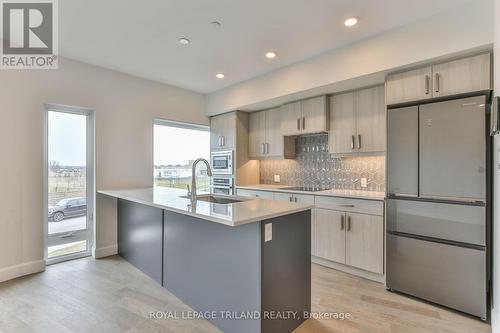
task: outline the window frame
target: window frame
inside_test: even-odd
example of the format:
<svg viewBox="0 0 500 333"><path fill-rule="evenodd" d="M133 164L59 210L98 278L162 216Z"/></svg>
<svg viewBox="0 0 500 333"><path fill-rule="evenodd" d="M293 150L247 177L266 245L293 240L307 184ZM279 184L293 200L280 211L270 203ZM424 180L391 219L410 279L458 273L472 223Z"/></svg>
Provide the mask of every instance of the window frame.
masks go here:
<svg viewBox="0 0 500 333"><path fill-rule="evenodd" d="M152 156L151 179L154 188L155 184L155 135L154 129L155 125L157 125L178 128L183 129L203 131L210 133L210 125L205 125L194 123L178 121L162 119L160 118L154 118L152 125L152 146L153 152ZM210 156L210 141L208 144L209 149L208 150Z"/></svg>

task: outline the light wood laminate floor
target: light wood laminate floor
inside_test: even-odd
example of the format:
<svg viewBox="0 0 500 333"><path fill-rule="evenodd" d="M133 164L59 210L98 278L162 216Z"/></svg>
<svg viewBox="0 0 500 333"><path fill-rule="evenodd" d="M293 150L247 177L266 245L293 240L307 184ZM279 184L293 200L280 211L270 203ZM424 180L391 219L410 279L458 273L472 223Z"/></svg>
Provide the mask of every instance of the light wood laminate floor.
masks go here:
<svg viewBox="0 0 500 333"><path fill-rule="evenodd" d="M118 256L97 260L86 258L49 266L45 272L6 282L0 284L0 332L107 332L221 332L206 320L149 319L149 311L187 311L191 309ZM295 333L350 332L448 332L472 333L477 332L491 332L490 326L476 319L413 299L386 291L382 285L317 265L312 266L312 311L351 313L351 318L346 320L327 320L309 319L297 329Z"/></svg>

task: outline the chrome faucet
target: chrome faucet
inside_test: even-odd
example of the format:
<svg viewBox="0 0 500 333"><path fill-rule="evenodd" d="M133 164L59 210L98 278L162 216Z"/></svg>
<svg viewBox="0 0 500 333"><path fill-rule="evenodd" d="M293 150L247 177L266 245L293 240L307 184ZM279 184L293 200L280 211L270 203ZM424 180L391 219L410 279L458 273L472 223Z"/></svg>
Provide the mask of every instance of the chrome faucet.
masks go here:
<svg viewBox="0 0 500 333"><path fill-rule="evenodd" d="M199 162L202 162L206 164L207 170L207 175L211 178L212 174L211 168L209 162L205 159L201 158L197 158L193 163L192 168L192 179L191 190L189 194L189 187L188 189L188 193L191 197L191 201L193 204L196 203L197 197L197 193L196 195L197 190L196 185L196 167Z"/></svg>

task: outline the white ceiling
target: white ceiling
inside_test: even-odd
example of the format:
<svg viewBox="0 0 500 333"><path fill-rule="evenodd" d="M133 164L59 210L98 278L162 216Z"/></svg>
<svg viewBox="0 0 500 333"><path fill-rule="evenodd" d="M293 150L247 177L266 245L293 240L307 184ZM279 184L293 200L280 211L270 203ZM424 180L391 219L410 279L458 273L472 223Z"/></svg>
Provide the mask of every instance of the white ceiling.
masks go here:
<svg viewBox="0 0 500 333"><path fill-rule="evenodd" d="M245 0L135 0L70 0L59 2L59 32L60 54L66 57L203 93L209 93L282 67L402 25L423 19L472 0ZM360 23L352 29L344 28L343 21L350 16L360 16ZM263 56L269 49L277 52L278 56L272 61ZM188 37L192 42L187 46L179 45L179 37ZM223 23L219 29L213 28L209 23L215 20ZM215 78L217 72L225 73L226 77L222 81Z"/></svg>

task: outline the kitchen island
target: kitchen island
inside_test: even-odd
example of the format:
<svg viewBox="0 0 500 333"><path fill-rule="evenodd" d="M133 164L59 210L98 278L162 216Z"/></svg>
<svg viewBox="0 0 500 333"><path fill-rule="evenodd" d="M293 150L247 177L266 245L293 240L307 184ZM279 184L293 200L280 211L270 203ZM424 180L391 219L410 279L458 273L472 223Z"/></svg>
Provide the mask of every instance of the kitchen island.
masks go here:
<svg viewBox="0 0 500 333"><path fill-rule="evenodd" d="M118 222L118 252L124 258L167 289L192 308L225 332L290 332L305 320L304 315L311 310L311 205L269 200L232 197L216 202L197 200L194 205L183 190L163 188L138 189L111 191L99 191L100 194L117 198Z"/></svg>

